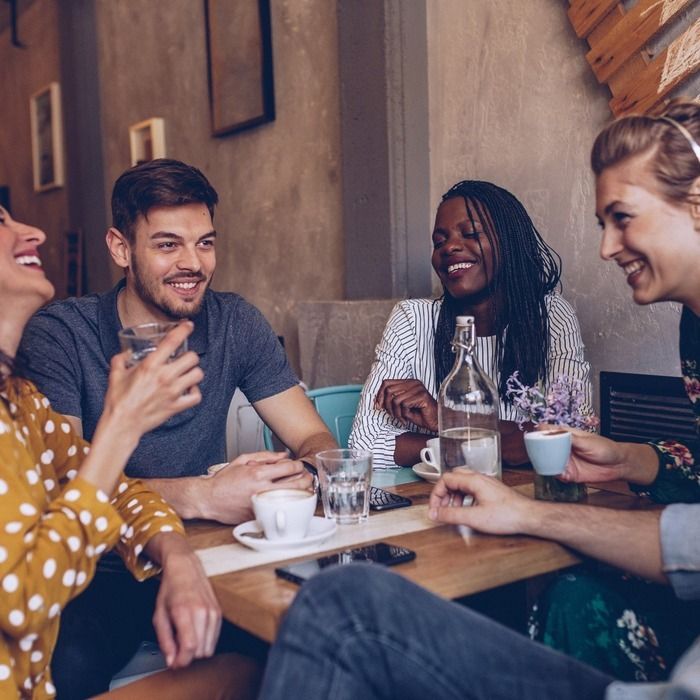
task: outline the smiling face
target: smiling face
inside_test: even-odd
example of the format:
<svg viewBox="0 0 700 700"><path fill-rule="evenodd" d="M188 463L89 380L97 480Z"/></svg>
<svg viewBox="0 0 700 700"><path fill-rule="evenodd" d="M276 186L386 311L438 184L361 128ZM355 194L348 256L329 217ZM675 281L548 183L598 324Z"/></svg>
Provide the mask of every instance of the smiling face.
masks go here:
<svg viewBox="0 0 700 700"><path fill-rule="evenodd" d="M54 295L54 287L45 276L38 250L47 238L44 232L37 228L15 221L5 209L0 206L0 294L5 312L16 311L28 318Z"/></svg>
<svg viewBox="0 0 700 700"><path fill-rule="evenodd" d="M149 210L147 218L140 216L135 225L133 244L129 244L121 233L112 228L108 234L108 243L113 258L118 265L127 269L126 303L130 316L129 323L150 320L169 320L194 317L200 310L206 290L211 282L216 265L215 248L215 233L211 216L206 205L195 203L181 206L167 207L155 207Z"/></svg>
<svg viewBox="0 0 700 700"><path fill-rule="evenodd" d="M597 216L603 230L600 252L601 258L616 262L621 268L633 293L634 302L642 305L660 301L678 301L690 307L697 314L700 310L700 276L697 272L700 262L700 222L695 210L699 208L686 203L670 202L662 196L659 185L649 166L651 154L642 154L624 160L602 172L596 181Z"/></svg>
<svg viewBox="0 0 700 700"><path fill-rule="evenodd" d="M453 197L442 202L437 211L434 229L432 236L433 245L432 266L448 293L455 299L467 301L490 295L489 280L493 281L494 265L493 248L484 229L484 224L478 215L475 207L470 204L468 211L464 197Z"/></svg>

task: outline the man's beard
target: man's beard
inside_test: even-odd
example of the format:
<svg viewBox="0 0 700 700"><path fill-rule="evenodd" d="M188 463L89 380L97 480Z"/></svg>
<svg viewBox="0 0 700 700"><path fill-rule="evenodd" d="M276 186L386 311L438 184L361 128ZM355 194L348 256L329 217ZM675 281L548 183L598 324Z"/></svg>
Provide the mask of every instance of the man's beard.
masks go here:
<svg viewBox="0 0 700 700"><path fill-rule="evenodd" d="M181 302L178 306L171 303L163 294L161 299L157 297L163 283L145 279L141 276L136 256L132 255L131 264L135 291L138 297L145 303L153 307L174 320L187 319L193 319L200 311L204 298L203 292L195 304ZM180 276L176 279L185 280L189 279L197 281L206 279L204 275L198 273L187 276ZM211 285L212 278L210 278L204 291Z"/></svg>

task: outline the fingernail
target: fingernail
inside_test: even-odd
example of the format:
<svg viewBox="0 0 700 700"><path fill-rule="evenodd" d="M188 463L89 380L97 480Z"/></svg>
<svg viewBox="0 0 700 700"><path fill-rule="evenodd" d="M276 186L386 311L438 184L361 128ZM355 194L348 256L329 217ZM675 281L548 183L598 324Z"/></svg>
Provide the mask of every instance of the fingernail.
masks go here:
<svg viewBox="0 0 700 700"><path fill-rule="evenodd" d="M437 510L435 509L431 509L429 512L429 519L434 520L438 519L437 518Z"/></svg>
<svg viewBox="0 0 700 700"><path fill-rule="evenodd" d="M174 659L174 655L170 654L166 656L166 665L169 667L171 667L173 663Z"/></svg>

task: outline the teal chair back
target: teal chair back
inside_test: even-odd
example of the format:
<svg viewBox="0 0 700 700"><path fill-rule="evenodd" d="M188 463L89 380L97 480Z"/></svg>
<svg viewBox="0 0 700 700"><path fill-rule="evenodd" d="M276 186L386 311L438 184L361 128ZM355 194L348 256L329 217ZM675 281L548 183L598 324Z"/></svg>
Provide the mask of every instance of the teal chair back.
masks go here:
<svg viewBox="0 0 700 700"><path fill-rule="evenodd" d="M307 395L314 405L318 413L333 435L340 447L347 447L349 437L362 390L362 385L340 385L315 389L307 391ZM264 434L264 442L266 449L270 450L274 449L272 431L265 425Z"/></svg>

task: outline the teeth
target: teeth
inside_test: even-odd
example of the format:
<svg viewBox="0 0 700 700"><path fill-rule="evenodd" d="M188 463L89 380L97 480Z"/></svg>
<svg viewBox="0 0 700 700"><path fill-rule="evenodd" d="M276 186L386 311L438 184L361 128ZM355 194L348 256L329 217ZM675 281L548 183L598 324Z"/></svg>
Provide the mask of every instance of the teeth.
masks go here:
<svg viewBox="0 0 700 700"><path fill-rule="evenodd" d="M198 282L171 282L170 284L175 287L184 290L191 290L195 288Z"/></svg>
<svg viewBox="0 0 700 700"><path fill-rule="evenodd" d="M644 262L637 260L623 266L623 269L626 275L629 275L640 270L644 267Z"/></svg>
<svg viewBox="0 0 700 700"><path fill-rule="evenodd" d="M25 255L16 257L15 259L18 265L35 265L42 266L41 260L38 256L32 255Z"/></svg>
<svg viewBox="0 0 700 700"><path fill-rule="evenodd" d="M448 266L447 270L448 274L460 269L468 269L472 267L474 263L459 263Z"/></svg>

